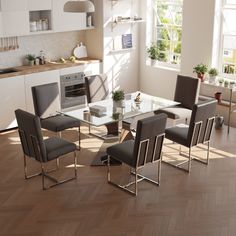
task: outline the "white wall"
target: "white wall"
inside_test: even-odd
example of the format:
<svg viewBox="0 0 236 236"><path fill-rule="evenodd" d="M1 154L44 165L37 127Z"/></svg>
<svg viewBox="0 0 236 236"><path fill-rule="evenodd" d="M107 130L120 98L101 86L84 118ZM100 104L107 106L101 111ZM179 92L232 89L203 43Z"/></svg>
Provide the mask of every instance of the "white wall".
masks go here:
<svg viewBox="0 0 236 236"><path fill-rule="evenodd" d="M184 0L183 21L182 56L181 66L180 70L171 70L163 68L152 67L146 64L146 36L150 35L150 31L146 24L141 28L140 35L140 40L143 44L140 44L140 52L141 56L140 63L140 89L145 92L167 98L173 98L174 94L177 73L180 73L186 75L195 76L192 72L195 65L202 62L204 63L211 64L213 31L214 25L214 4L215 0ZM150 17L150 5L147 9L147 4L150 0L140 1L142 5L141 7L142 13L146 18Z"/></svg>
<svg viewBox="0 0 236 236"><path fill-rule="evenodd" d="M135 0L130 0L114 2L108 0L104 0L104 16L103 23L104 35L103 33L104 41L103 45L104 49L103 68L108 77L110 84L110 89L113 90L117 88L123 89L127 92L132 92L138 90L139 64L139 53L138 30L138 24L128 24L116 25L112 30L111 23L112 17L118 16L131 16L138 15L139 7L139 1ZM131 33L133 38L133 44L136 50L129 50L126 52L122 52L110 53L113 48L113 38L115 38L116 45L118 48L118 43L121 42L121 34Z"/></svg>

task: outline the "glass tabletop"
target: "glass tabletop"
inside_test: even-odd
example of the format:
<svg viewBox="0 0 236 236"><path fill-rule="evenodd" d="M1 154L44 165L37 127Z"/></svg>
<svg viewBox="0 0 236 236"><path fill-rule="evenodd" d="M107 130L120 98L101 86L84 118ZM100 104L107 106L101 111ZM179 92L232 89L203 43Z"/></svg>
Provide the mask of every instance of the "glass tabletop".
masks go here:
<svg viewBox="0 0 236 236"><path fill-rule="evenodd" d="M59 112L65 115L75 118L83 122L90 124L94 126L99 126L111 123L133 117L143 114L156 111L156 110L173 106L180 104L174 101L158 97L153 96L137 91L137 92L125 95L125 99L121 107L113 104L113 100L111 99L104 100L92 103L89 103L86 107L78 109L68 110L70 111ZM140 102L135 102L135 98L140 92Z"/></svg>

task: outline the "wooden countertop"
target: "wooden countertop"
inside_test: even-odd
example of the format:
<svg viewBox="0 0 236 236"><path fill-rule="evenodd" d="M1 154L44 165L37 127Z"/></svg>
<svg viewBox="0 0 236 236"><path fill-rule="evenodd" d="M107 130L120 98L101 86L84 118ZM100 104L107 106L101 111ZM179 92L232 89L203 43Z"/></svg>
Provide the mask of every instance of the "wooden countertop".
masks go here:
<svg viewBox="0 0 236 236"><path fill-rule="evenodd" d="M0 74L0 79L17 76L30 74L47 71L53 70L57 70L65 68L74 67L76 66L89 64L94 63L98 63L102 61L98 59L87 58L83 58L85 59L77 60L75 62L67 61L65 63L59 62L50 62L43 65L25 66L14 67L17 71L17 72L2 74Z"/></svg>

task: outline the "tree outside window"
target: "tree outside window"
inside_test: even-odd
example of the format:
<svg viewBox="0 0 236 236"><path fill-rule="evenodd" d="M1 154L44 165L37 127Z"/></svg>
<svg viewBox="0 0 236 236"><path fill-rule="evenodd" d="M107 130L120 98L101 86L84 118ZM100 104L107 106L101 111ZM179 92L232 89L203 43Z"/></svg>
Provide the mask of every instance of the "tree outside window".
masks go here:
<svg viewBox="0 0 236 236"><path fill-rule="evenodd" d="M155 5L156 15L155 40L157 47L157 55L156 57L158 61L167 63L176 64L180 64L181 58L181 52L182 30L182 10L183 0L156 0Z"/></svg>

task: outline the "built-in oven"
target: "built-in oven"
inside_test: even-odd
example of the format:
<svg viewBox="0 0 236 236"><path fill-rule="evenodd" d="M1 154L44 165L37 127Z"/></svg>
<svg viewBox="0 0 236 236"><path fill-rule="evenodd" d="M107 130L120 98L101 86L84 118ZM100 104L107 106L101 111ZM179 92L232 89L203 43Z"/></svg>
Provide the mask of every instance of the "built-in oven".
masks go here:
<svg viewBox="0 0 236 236"><path fill-rule="evenodd" d="M84 81L84 74L83 72L80 72L76 73L64 75L63 74L60 78L61 90L61 105L62 109L71 107L79 105L82 105L86 103L86 96Z"/></svg>

